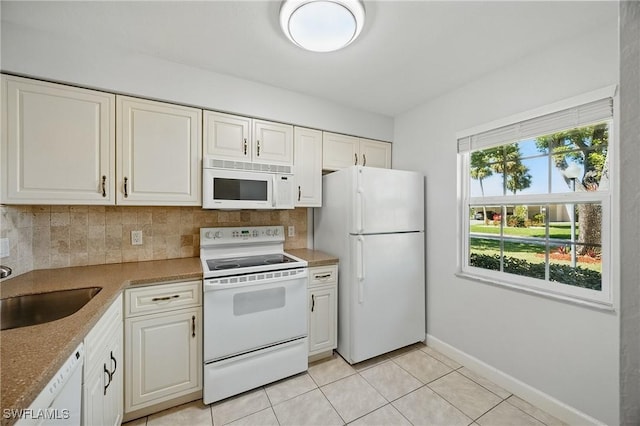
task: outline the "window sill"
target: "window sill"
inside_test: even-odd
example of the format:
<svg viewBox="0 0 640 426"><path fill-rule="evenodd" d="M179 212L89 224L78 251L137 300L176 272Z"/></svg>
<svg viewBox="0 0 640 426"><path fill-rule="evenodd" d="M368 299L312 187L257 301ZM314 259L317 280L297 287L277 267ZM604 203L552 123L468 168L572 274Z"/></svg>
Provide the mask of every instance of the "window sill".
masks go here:
<svg viewBox="0 0 640 426"><path fill-rule="evenodd" d="M612 302L603 302L586 300L560 294L548 292L503 281L499 281L476 275L463 272L455 272L455 276L463 279L490 285L499 287L523 293L558 301L568 303L579 306L593 309L605 312L617 312Z"/></svg>

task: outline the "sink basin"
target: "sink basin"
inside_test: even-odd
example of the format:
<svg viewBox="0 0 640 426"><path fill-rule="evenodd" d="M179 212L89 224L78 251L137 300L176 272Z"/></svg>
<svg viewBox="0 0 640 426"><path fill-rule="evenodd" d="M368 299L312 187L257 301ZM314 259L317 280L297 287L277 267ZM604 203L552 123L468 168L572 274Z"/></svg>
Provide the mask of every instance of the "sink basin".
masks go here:
<svg viewBox="0 0 640 426"><path fill-rule="evenodd" d="M63 290L34 294L12 297L4 299L0 299L1 329L4 330L40 324L60 319L68 316L76 312L94 297L101 289L101 287L89 287L69 290Z"/></svg>

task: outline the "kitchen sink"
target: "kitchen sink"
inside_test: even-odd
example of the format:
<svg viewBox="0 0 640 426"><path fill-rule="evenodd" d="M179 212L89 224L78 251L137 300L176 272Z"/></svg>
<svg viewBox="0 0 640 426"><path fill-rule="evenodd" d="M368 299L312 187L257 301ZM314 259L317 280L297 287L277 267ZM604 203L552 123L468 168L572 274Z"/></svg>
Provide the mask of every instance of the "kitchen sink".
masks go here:
<svg viewBox="0 0 640 426"><path fill-rule="evenodd" d="M76 312L100 292L101 287L88 287L75 289L54 291L42 293L25 295L1 299L0 298L1 330L10 329L46 323L66 317Z"/></svg>

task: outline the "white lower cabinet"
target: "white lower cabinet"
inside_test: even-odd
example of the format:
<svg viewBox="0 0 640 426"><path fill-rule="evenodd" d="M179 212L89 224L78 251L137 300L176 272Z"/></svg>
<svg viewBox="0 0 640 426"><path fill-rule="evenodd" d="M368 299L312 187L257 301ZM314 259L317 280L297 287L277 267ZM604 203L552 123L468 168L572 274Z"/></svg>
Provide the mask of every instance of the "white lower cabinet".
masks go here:
<svg viewBox="0 0 640 426"><path fill-rule="evenodd" d="M164 404L160 409L168 407L166 403L202 391L202 335L201 280L184 282L161 284L130 289L125 290L125 414Z"/></svg>
<svg viewBox="0 0 640 426"><path fill-rule="evenodd" d="M119 296L113 303L101 319L88 334L84 341L85 349L85 357L83 381L82 423L87 426L102 425L108 426L121 424L123 417L123 340L122 317L122 296Z"/></svg>
<svg viewBox="0 0 640 426"><path fill-rule="evenodd" d="M331 355L333 349L337 348L337 265L329 265L309 268L309 287L308 291L309 313L309 328L308 332L309 348L309 357L321 357L322 354Z"/></svg>

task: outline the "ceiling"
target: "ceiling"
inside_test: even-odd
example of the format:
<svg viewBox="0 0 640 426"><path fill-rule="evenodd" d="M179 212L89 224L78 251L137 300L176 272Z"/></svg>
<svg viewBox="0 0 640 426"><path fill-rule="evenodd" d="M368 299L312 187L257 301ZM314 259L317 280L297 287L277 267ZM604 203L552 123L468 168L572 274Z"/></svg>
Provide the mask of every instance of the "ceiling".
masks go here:
<svg viewBox="0 0 640 426"><path fill-rule="evenodd" d="M204 69L303 93L367 111L393 116L533 53L580 34L617 23L618 2L576 1L496 1L365 1L366 23L360 38L342 51L327 53L306 52L290 43L280 31L278 20L280 1L120 1L40 2L3 0L1 4L1 21L72 37L80 37L98 46L109 45Z"/></svg>

